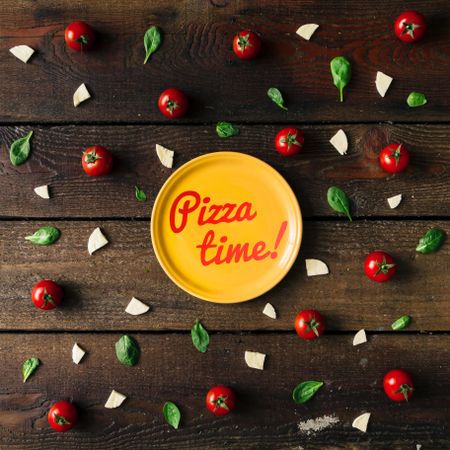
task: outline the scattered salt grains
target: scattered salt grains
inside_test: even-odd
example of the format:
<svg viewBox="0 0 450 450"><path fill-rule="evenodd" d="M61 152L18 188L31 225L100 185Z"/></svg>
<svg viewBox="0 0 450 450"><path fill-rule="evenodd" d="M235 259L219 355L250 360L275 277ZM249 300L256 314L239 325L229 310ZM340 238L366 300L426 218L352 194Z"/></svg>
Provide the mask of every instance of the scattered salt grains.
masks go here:
<svg viewBox="0 0 450 450"><path fill-rule="evenodd" d="M324 429L331 427L335 424L339 423L339 418L334 415L326 415L313 419L309 419L305 421L298 423L298 427L299 431L308 435L314 434Z"/></svg>

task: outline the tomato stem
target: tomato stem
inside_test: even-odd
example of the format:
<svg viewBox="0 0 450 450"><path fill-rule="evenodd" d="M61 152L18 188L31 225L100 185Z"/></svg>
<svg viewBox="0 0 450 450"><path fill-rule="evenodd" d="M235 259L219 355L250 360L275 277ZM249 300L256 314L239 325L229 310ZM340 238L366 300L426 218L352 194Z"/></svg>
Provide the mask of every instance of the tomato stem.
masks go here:
<svg viewBox="0 0 450 450"><path fill-rule="evenodd" d="M413 391L413 388L407 384L402 384L400 387L395 393L401 393L404 397L407 402L409 400L409 396L408 394Z"/></svg>
<svg viewBox="0 0 450 450"><path fill-rule="evenodd" d="M228 411L229 409L229 408L226 403L226 401L228 398L229 397L218 396L216 400L213 401L214 405L214 410L216 410L220 408L222 408Z"/></svg>

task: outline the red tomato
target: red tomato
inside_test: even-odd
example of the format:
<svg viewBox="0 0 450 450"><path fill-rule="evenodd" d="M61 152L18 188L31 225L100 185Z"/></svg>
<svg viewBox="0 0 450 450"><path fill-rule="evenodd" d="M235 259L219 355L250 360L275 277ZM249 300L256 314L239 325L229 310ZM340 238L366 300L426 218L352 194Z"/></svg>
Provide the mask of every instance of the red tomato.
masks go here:
<svg viewBox="0 0 450 450"><path fill-rule="evenodd" d="M65 30L65 40L67 45L73 49L77 51L83 51L91 49L94 43L95 39L95 33L93 29L86 23L82 21L78 21L70 24Z"/></svg>
<svg viewBox="0 0 450 450"><path fill-rule="evenodd" d="M394 26L394 30L397 37L401 40L405 42L415 42L419 40L424 36L427 26L424 16L420 13L414 10L410 10L402 13L398 16L395 22Z"/></svg>
<svg viewBox="0 0 450 450"><path fill-rule="evenodd" d="M414 388L413 381L411 377L407 372L402 369L395 369L388 372L385 376L383 381L383 385L386 395L392 400L396 402L401 402L409 400L413 394Z"/></svg>
<svg viewBox="0 0 450 450"><path fill-rule="evenodd" d="M111 172L113 164L113 158L111 153L103 146L96 145L88 148L83 152L82 157L82 166L85 172L90 176L100 176L105 175Z"/></svg>
<svg viewBox="0 0 450 450"><path fill-rule="evenodd" d="M235 409L236 405L236 396L234 392L231 388L224 386L220 385L212 388L208 391L206 398L206 404L207 408L217 416L223 416L228 414Z"/></svg>
<svg viewBox="0 0 450 450"><path fill-rule="evenodd" d="M308 310L304 310L298 313L295 319L294 323L297 334L302 338L306 340L316 339L324 333L325 327L325 323L324 319L318 311L312 309Z"/></svg>
<svg viewBox="0 0 450 450"><path fill-rule="evenodd" d="M302 131L296 128L284 128L278 132L275 138L275 144L277 151L281 154L285 156L292 156L301 152L304 142L304 136Z"/></svg>
<svg viewBox="0 0 450 450"><path fill-rule="evenodd" d="M407 168L409 164L410 156L409 152L406 147L402 144L395 143L393 144L389 144L387 147L383 148L379 155L379 161L381 166L384 170L388 172L393 173L403 172Z"/></svg>
<svg viewBox="0 0 450 450"><path fill-rule="evenodd" d="M175 88L169 88L162 92L159 98L158 102L158 106L162 114L169 118L174 119L180 118L185 115L188 109L188 100L185 94L181 91Z"/></svg>
<svg viewBox="0 0 450 450"><path fill-rule="evenodd" d="M258 35L253 32L249 30L243 30L236 35L233 40L233 50L236 56L241 59L248 60L253 59L260 53L261 47L261 41Z"/></svg>
<svg viewBox="0 0 450 450"><path fill-rule="evenodd" d="M76 425L78 417L77 410L75 406L71 402L63 400L56 403L51 407L48 413L48 420L49 424L55 431L59 432L63 432L67 431L71 429Z"/></svg>
<svg viewBox="0 0 450 450"><path fill-rule="evenodd" d="M33 302L35 306L43 310L50 310L56 308L61 302L63 298L63 290L58 284L53 281L48 279L44 279L37 283L33 288L31 296Z"/></svg>
<svg viewBox="0 0 450 450"><path fill-rule="evenodd" d="M372 280L378 282L384 282L389 280L393 277L396 272L396 265L392 257L388 253L381 251L376 251L369 254L366 258L364 266L364 270L367 276Z"/></svg>

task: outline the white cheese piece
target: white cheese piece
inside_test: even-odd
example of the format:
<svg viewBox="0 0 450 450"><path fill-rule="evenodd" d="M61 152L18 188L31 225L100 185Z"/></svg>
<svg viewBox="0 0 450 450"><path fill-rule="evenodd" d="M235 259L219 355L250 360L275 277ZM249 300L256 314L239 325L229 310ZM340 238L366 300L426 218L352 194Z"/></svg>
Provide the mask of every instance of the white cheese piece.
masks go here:
<svg viewBox="0 0 450 450"><path fill-rule="evenodd" d="M356 346L367 342L367 337L364 329L360 329L355 335L353 339L353 346Z"/></svg>
<svg viewBox="0 0 450 450"><path fill-rule="evenodd" d="M76 107L81 103L91 98L91 96L87 89L86 85L83 82L77 89L73 95L73 102L75 107Z"/></svg>
<svg viewBox="0 0 450 450"><path fill-rule="evenodd" d="M36 51L30 47L26 45L20 45L10 48L9 50L13 55L23 62L26 63L34 53Z"/></svg>
<svg viewBox="0 0 450 450"><path fill-rule="evenodd" d="M318 259L305 259L306 266L307 276L313 276L324 275L329 274L329 270L326 264L322 261Z"/></svg>
<svg viewBox="0 0 450 450"><path fill-rule="evenodd" d="M273 306L269 303L267 303L264 308L263 310L263 314L273 319L276 319L277 317L276 311L275 310Z"/></svg>
<svg viewBox="0 0 450 450"><path fill-rule="evenodd" d="M387 75L382 72L378 71L376 76L375 85L376 83L376 88L381 97L385 97L385 95L391 84L393 80L393 78Z"/></svg>
<svg viewBox="0 0 450 450"><path fill-rule="evenodd" d="M367 431L368 424L371 414L372 413L365 413L355 418L351 426L363 432Z"/></svg>
<svg viewBox="0 0 450 450"><path fill-rule="evenodd" d="M264 364L266 356L267 355L258 352L246 351L245 352L245 361L248 366L248 367L260 370L264 370Z"/></svg>
<svg viewBox="0 0 450 450"><path fill-rule="evenodd" d="M402 194L397 194L399 195L396 195L387 199L389 206L392 209L396 209L394 208L398 207L402 200Z"/></svg>
<svg viewBox="0 0 450 450"><path fill-rule="evenodd" d="M86 353L77 343L75 343L72 349L72 356L73 362L78 365Z"/></svg>
<svg viewBox="0 0 450 450"><path fill-rule="evenodd" d="M112 391L104 406L109 409L113 409L119 407L127 397L124 395L114 390L112 390Z"/></svg>
<svg viewBox="0 0 450 450"><path fill-rule="evenodd" d="M42 198L46 199L50 199L48 185L44 185L42 186L41 186L34 188L34 192L39 196Z"/></svg>
<svg viewBox="0 0 450 450"><path fill-rule="evenodd" d="M88 250L90 255L91 255L96 251L108 244L108 241L101 231L99 227L97 227L91 234L89 238L88 245Z"/></svg>
<svg viewBox="0 0 450 450"><path fill-rule="evenodd" d="M173 163L174 151L168 149L162 146L163 145L156 144L156 152L159 159L162 165L168 168L172 168L173 167Z"/></svg>
<svg viewBox="0 0 450 450"><path fill-rule="evenodd" d="M145 313L149 310L149 306L134 297L133 297L127 306L125 310L126 313L133 315L140 315Z"/></svg>
<svg viewBox="0 0 450 450"><path fill-rule="evenodd" d="M311 23L309 24L305 24L299 27L296 32L299 36L306 40L310 40L311 37L318 28L319 26L320 25Z"/></svg>
<svg viewBox="0 0 450 450"><path fill-rule="evenodd" d="M345 155L347 153L348 147L348 141L347 137L345 133L341 128L329 141L334 147L341 155Z"/></svg>

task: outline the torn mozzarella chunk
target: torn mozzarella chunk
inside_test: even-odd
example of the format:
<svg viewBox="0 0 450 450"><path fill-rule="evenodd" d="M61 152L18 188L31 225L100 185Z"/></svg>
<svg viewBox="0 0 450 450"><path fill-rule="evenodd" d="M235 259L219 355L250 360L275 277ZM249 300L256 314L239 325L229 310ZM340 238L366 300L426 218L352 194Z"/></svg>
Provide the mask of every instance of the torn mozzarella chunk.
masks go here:
<svg viewBox="0 0 450 450"><path fill-rule="evenodd" d="M125 310L126 313L133 315L140 315L145 313L149 310L149 306L134 297L133 297L127 306Z"/></svg>
<svg viewBox="0 0 450 450"><path fill-rule="evenodd" d="M311 23L309 24L305 24L299 27L296 32L299 36L306 40L310 40L311 37L318 28L320 26L317 24Z"/></svg>
<svg viewBox="0 0 450 450"><path fill-rule="evenodd" d="M105 404L105 408L112 409L119 407L124 401L127 397L124 395L114 390L113 389Z"/></svg>
<svg viewBox="0 0 450 450"><path fill-rule="evenodd" d="M248 366L248 367L260 370L264 370L264 364L266 356L267 355L258 352L246 351L245 352L245 361Z"/></svg>
<svg viewBox="0 0 450 450"><path fill-rule="evenodd" d="M393 80L393 78L387 75L382 72L378 71L376 76L375 85L376 83L376 88L381 97L384 97L391 84Z"/></svg>
<svg viewBox="0 0 450 450"><path fill-rule="evenodd" d="M156 144L156 152L159 159L162 165L168 168L172 168L173 166L174 151L168 149L162 146L163 145Z"/></svg>
<svg viewBox="0 0 450 450"><path fill-rule="evenodd" d="M91 98L91 96L87 89L86 85L83 83L78 87L73 96L73 102L75 107L76 107L81 103L85 101L90 98Z"/></svg>
<svg viewBox="0 0 450 450"><path fill-rule="evenodd" d="M367 431L368 424L371 414L372 413L365 413L355 418L351 426L363 432Z"/></svg>
<svg viewBox="0 0 450 450"><path fill-rule="evenodd" d="M277 317L276 311L275 310L273 306L269 303L267 303L264 308L263 310L263 314L273 319L276 319Z"/></svg>
<svg viewBox="0 0 450 450"><path fill-rule="evenodd" d="M367 337L364 329L360 329L355 335L353 339L353 346L356 346L367 342Z"/></svg>
<svg viewBox="0 0 450 450"><path fill-rule="evenodd" d="M108 241L101 231L99 227L97 227L91 234L89 238L88 245L88 250L90 255L91 255L96 251L108 244Z"/></svg>
<svg viewBox="0 0 450 450"><path fill-rule="evenodd" d="M345 133L341 128L329 141L333 146L341 155L345 155L347 153L348 147L348 141L347 137Z"/></svg>
<svg viewBox="0 0 450 450"><path fill-rule="evenodd" d="M394 208L398 207L402 200L402 194L397 194L399 195L396 195L387 199L389 206L392 209L396 209Z"/></svg>
<svg viewBox="0 0 450 450"><path fill-rule="evenodd" d="M73 362L78 365L86 353L77 343L75 343L72 349L72 356Z"/></svg>
<svg viewBox="0 0 450 450"><path fill-rule="evenodd" d="M324 275L329 274L329 270L326 264L322 261L318 259L307 259L305 260L306 266L307 276L313 276Z"/></svg>
<svg viewBox="0 0 450 450"><path fill-rule="evenodd" d="M39 196L42 198L46 199L50 199L48 185L44 185L42 186L41 186L34 188L34 192Z"/></svg>
<svg viewBox="0 0 450 450"><path fill-rule="evenodd" d="M20 45L10 48L9 50L12 54L20 60L25 63L28 61L35 51L30 47L26 45Z"/></svg>

